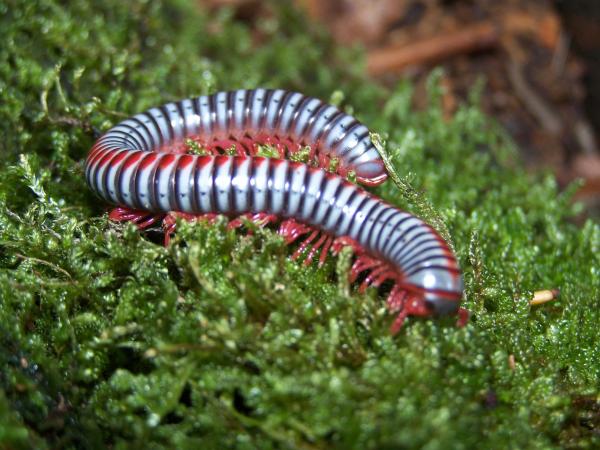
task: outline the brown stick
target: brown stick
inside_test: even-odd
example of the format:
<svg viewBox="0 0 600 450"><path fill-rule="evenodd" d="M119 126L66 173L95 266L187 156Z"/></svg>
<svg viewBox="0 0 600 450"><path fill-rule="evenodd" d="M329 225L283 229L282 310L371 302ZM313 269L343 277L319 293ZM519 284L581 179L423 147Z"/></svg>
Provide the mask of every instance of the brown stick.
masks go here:
<svg viewBox="0 0 600 450"><path fill-rule="evenodd" d="M543 129L555 135L559 134L563 127L560 115L554 111L551 105L542 97L537 94L529 85L519 65L514 60L510 60L507 67L509 79L517 95L521 99L528 110L538 121L541 125Z"/></svg>
<svg viewBox="0 0 600 450"><path fill-rule="evenodd" d="M253 0L199 0L198 2L201 6L205 6L209 8L234 7L236 8L253 2Z"/></svg>
<svg viewBox="0 0 600 450"><path fill-rule="evenodd" d="M369 55L367 61L368 72L372 75L378 75L392 71L398 71L408 66L435 63L452 56L496 46L499 40L499 34L497 29L492 23L485 22L468 26L458 31L423 39L408 45L387 47L372 51Z"/></svg>

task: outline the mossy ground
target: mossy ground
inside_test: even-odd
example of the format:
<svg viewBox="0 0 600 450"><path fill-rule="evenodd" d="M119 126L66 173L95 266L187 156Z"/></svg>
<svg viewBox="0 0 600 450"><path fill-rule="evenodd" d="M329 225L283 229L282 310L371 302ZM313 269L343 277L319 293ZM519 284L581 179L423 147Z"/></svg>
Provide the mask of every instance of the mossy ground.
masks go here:
<svg viewBox="0 0 600 450"><path fill-rule="evenodd" d="M435 74L431 79L429 109L412 111L410 86L402 84L390 92L363 78L358 53L334 47L325 35L280 1L274 16L259 21L260 41L227 10L208 14L185 2L132 1L70 2L2 0L0 8L0 308L0 448L101 448L105 447L184 448L582 448L600 445L598 387L600 383L600 226L589 219L581 228L569 222L576 211L567 192L560 193L552 175L529 176L519 166L509 140L472 104L464 105L450 121L443 118ZM447 229L465 272L467 308L473 313L470 324L460 329L448 320L410 320L396 337L387 332L391 320L375 290L361 296L345 281L350 255L330 259L324 268L305 267L289 260L290 250L272 230L257 230L253 237L225 230L224 224L181 226L171 247L161 247L158 236L141 235L133 227L108 223L104 205L90 193L83 179L82 162L97 134L132 113L163 102L219 90L258 86L281 87L336 100L383 136L401 182L376 189L380 196ZM541 306L528 306L533 290L560 287L561 299Z"/></svg>

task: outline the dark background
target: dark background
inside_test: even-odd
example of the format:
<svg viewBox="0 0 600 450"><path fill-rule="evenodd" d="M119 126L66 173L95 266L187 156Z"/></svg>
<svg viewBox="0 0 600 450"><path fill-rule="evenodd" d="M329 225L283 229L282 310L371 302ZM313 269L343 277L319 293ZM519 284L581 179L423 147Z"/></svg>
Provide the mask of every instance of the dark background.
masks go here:
<svg viewBox="0 0 600 450"><path fill-rule="evenodd" d="M294 0L316 24L323 25L340 45L359 45L365 49L368 73L390 87L405 79L413 80L419 92L424 94L427 77L433 67L443 67L444 104L449 118L460 103L467 100L474 87L482 84L480 103L486 112L496 118L517 143L526 166L532 170L551 170L563 188L575 180L582 184L574 199L583 201L588 213L596 214L600 209L600 155L598 148L600 129L600 2L595 0L432 0ZM233 8L240 19L255 24L256 39L260 40L260 29L269 14L269 3L252 0L205 0L200 3L216 8ZM421 109L426 95L415 95L415 107Z"/></svg>

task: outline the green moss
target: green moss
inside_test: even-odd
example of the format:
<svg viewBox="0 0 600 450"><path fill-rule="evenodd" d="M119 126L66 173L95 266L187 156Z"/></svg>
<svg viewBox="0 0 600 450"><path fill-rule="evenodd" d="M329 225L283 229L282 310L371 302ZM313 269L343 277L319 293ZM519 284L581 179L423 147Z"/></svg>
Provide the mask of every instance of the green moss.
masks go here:
<svg viewBox="0 0 600 450"><path fill-rule="evenodd" d="M589 219L581 228L569 222L579 209L571 203L572 188L560 193L551 175L529 176L520 167L510 142L473 102L462 107L450 122L442 118L436 74L431 79L429 109L417 113L410 108L411 87L403 83L389 92L363 78L357 53L333 47L329 39L280 1L269 18L259 18L260 40L228 10L207 14L184 2L71 1L66 8L51 0L0 2L0 152L0 443L1 448L111 447L294 448L582 448L598 446L597 389L600 382L600 339L598 334L600 286L600 226ZM107 221L104 205L87 190L81 164L96 135L125 116L162 102L219 90L260 85L293 89L331 100L354 112L382 137L396 179L377 189L380 196L427 219L451 239L465 272L467 308L473 313L469 326L458 330L451 320L412 320L393 338L388 331L391 320L375 290L360 296L346 281L350 254L330 259L323 268L303 266L289 260L289 248L271 230L256 230L252 237L226 230L224 223L181 226L170 248L160 246L160 237ZM535 308L527 304L534 289L561 288L561 299Z"/></svg>

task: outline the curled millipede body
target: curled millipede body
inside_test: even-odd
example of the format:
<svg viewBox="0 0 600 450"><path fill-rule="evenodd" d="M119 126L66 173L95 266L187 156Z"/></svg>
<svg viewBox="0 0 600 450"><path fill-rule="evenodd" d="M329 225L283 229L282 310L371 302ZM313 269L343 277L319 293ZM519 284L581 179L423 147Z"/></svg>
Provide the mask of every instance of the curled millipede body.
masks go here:
<svg viewBox="0 0 600 450"><path fill-rule="evenodd" d="M340 157L344 170L354 170L359 180L374 184L386 179L382 161L365 132L366 128L351 117L322 102L295 93L259 89L254 91L234 91L168 104L128 119L107 132L93 147L86 162L86 177L91 188L104 199L121 207L110 215L119 220L134 220L141 228L159 219L165 219L169 233L174 225L173 212L187 218L218 214L234 217L243 216L263 225L277 220L280 224L279 231L289 243L306 236L294 256L308 250L307 263L318 253L321 264L329 251L337 252L343 245L351 245L357 255L350 275L352 282L362 274L361 290L370 285L379 286L387 280L393 282L387 301L389 309L399 313L392 329L397 330L406 316L458 313L463 321L466 312L459 305L463 290L461 274L455 257L440 235L423 221L386 203L337 174L294 161L253 156L250 143L242 146L251 154L235 156L219 154L195 155L185 153L175 144L192 136L208 143L212 141L240 143L259 135L275 137L318 147L320 153ZM230 224L240 227L240 219L234 219Z"/></svg>
<svg viewBox="0 0 600 450"><path fill-rule="evenodd" d="M254 89L223 92L167 104L144 112L122 122L110 130L98 143L125 143L143 151L154 151L191 135L203 143L216 143L223 147L232 143L244 146L250 141L264 139L265 143L277 142L297 149L298 144L307 145L322 157L336 157L339 161L338 171L343 175L352 169L360 183L371 185L382 183L387 177L382 160L370 139L369 129L353 117L320 100L297 93L281 90Z"/></svg>

